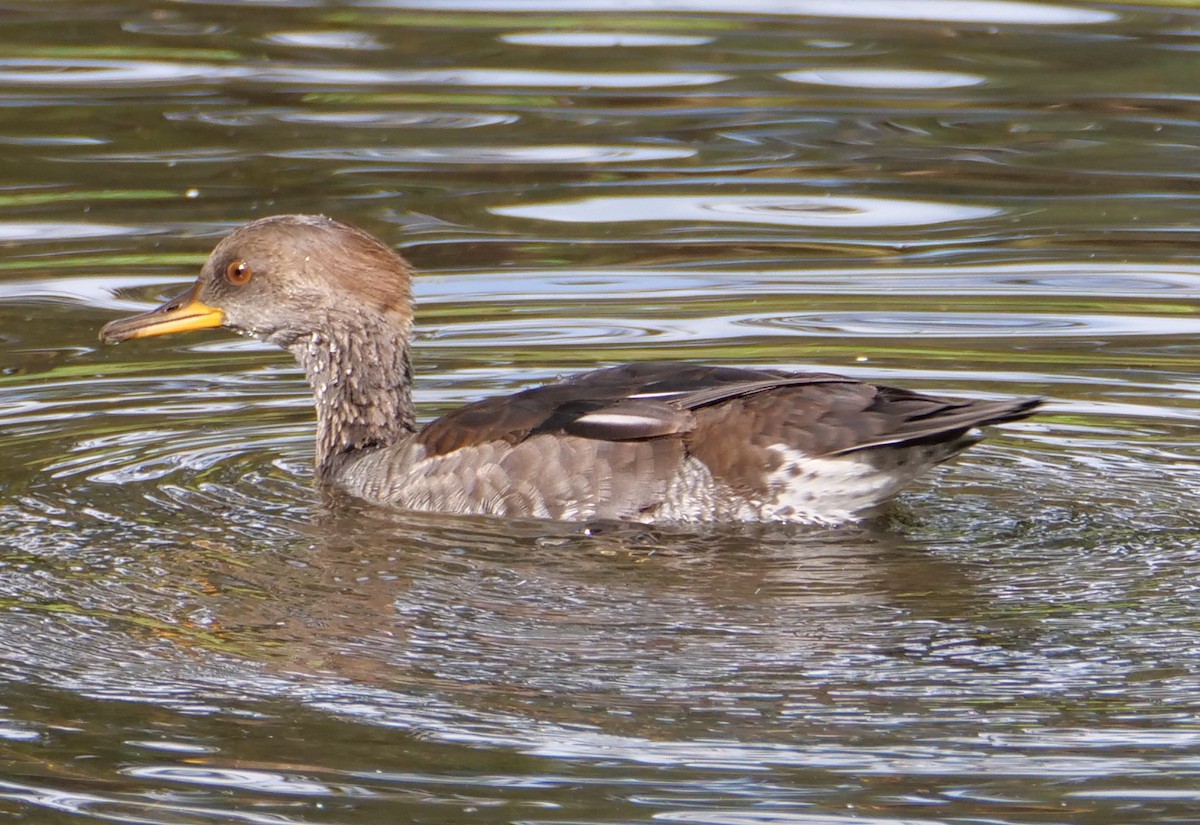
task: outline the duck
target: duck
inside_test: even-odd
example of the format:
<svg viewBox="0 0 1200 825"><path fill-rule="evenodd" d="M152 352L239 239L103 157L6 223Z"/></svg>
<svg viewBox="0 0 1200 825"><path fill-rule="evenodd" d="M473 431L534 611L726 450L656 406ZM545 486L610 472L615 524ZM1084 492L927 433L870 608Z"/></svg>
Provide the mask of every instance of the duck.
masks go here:
<svg viewBox="0 0 1200 825"><path fill-rule="evenodd" d="M190 289L154 310L105 324L99 338L108 343L219 327L275 344L293 354L311 387L316 414L315 480L372 503L403 510L563 521L703 522L785 522L827 526L848 523L873 510L918 477L979 441L983 427L1027 418L1043 403L1039 398L947 399L836 374L656 361L602 367L512 394L473 402L420 426L412 397L413 269L400 254L369 233L325 216L291 214L260 218L233 230L216 245Z"/></svg>

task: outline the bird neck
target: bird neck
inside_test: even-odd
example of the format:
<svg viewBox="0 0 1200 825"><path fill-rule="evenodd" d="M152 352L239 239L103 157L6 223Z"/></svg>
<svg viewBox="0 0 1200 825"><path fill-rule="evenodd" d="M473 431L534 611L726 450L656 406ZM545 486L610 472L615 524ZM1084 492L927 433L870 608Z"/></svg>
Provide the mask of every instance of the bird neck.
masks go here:
<svg viewBox="0 0 1200 825"><path fill-rule="evenodd" d="M411 371L408 328L398 328L381 316L364 313L353 316L345 315L322 324L323 331L304 336L288 346L301 365L313 390L317 418L316 469L318 478L329 478L348 457L357 452L391 445L415 431L415 417L411 394Z"/></svg>

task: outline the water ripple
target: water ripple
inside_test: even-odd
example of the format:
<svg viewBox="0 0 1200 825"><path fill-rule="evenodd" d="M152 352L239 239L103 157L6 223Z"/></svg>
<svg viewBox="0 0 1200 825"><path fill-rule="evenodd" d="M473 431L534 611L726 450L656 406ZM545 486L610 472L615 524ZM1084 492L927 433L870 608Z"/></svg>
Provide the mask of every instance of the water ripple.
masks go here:
<svg viewBox="0 0 1200 825"><path fill-rule="evenodd" d="M987 77L971 74L928 70L872 69L829 68L825 69L811 69L780 73L780 77L793 82L829 86L899 90L903 89L922 90L932 90L980 85L987 81Z"/></svg>
<svg viewBox="0 0 1200 825"><path fill-rule="evenodd" d="M521 45L551 46L569 48L648 47L698 46L713 42L715 38L704 36L678 35L658 33L559 31L537 31L502 34L499 38L505 42Z"/></svg>
<svg viewBox="0 0 1200 825"><path fill-rule="evenodd" d="M313 795L332 796L336 789L323 783L307 780L298 775L243 769L227 769L212 767L172 766L150 766L126 769L123 773L131 777L156 780L162 780L200 786L217 786L232 789L246 788L262 792L295 795Z"/></svg>
<svg viewBox="0 0 1200 825"><path fill-rule="evenodd" d="M37 241L79 239L140 235L145 231L142 227L97 223L33 222L0 222L0 241L8 242L19 241Z"/></svg>
<svg viewBox="0 0 1200 825"><path fill-rule="evenodd" d="M399 129L465 129L512 124L521 120L517 114L495 113L412 111L314 111L285 108L260 108L241 107L234 109L167 112L165 116L170 121L195 122L221 126L246 127L268 125L275 123L308 124L341 128L366 128L386 130Z"/></svg>
<svg viewBox="0 0 1200 825"><path fill-rule="evenodd" d="M499 146L493 145L426 147L379 147L366 148L344 147L296 150L276 153L280 157L328 160L375 161L409 163L491 164L591 163L611 163L674 159L694 156L697 150L684 146L561 145L539 146Z"/></svg>
<svg viewBox="0 0 1200 825"><path fill-rule="evenodd" d="M6 86L137 87L149 84L174 84L190 82L210 82L244 76L250 69L227 65L141 60L116 60L9 58L0 60L0 83Z"/></svg>
<svg viewBox="0 0 1200 825"><path fill-rule="evenodd" d="M1086 335L1192 335L1200 335L1200 318L1172 316L1123 316L1115 314L1067 315L1048 313L1028 313L1022 314L979 312L968 313L944 311L935 313L917 312L856 313L818 313L784 316L745 316L731 322L740 325L774 327L820 335L850 335L870 337L912 336L916 335L942 337L1011 336L1064 337Z"/></svg>
<svg viewBox="0 0 1200 825"><path fill-rule="evenodd" d="M278 32L264 36L261 41L269 44L310 49L358 50L374 50L386 48L384 44L380 42L370 34L364 32L344 31L297 31L293 32Z"/></svg>
<svg viewBox="0 0 1200 825"><path fill-rule="evenodd" d="M650 89L709 86L731 79L729 75L711 72L585 72L521 69L477 69L473 68L412 70L288 67L271 66L254 73L254 79L265 84L316 86L414 86L511 87L591 89Z"/></svg>
<svg viewBox="0 0 1200 825"><path fill-rule="evenodd" d="M1098 9L1011 0L974 0L968 3L957 0L859 0L851 4L833 0L744 0L736 6L736 13L789 16L793 15L838 18L1034 25L1082 25L1106 23L1119 19L1116 13ZM708 13L727 14L735 10L724 0L575 0L570 7L576 12L648 13ZM496 10L487 0L359 0L362 4L382 7L486 12ZM503 5L506 12L562 12L562 0L511 0Z"/></svg>
<svg viewBox="0 0 1200 825"><path fill-rule="evenodd" d="M678 195L666 196L602 196L549 203L493 207L489 210L497 215L563 222L590 223L648 221L747 223L819 227L903 227L985 219L1003 214L1000 208L953 204L941 202L868 197L772 195Z"/></svg>

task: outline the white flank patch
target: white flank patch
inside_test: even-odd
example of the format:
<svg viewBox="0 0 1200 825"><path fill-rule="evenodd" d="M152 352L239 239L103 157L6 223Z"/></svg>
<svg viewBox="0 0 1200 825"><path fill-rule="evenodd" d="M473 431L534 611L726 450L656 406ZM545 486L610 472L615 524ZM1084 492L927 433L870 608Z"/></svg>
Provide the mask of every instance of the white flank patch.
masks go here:
<svg viewBox="0 0 1200 825"><path fill-rule="evenodd" d="M654 521L781 521L801 524L832 526L852 521L863 511L881 503L914 478L927 470L945 456L944 452L924 446L889 452L871 451L836 457L814 457L786 445L771 445L782 459L780 466L765 477L767 492L760 498L740 498L731 488L714 478L708 467L693 457L687 458L667 490L662 505L654 512Z"/></svg>
<svg viewBox="0 0 1200 825"><path fill-rule="evenodd" d="M861 452L831 457L814 457L784 444L775 444L770 447L782 457L782 464L768 476L767 483L775 497L763 502L761 516L768 519L838 523L854 519L860 512L881 503L910 481L937 463L934 450L924 447L913 447L893 452Z"/></svg>

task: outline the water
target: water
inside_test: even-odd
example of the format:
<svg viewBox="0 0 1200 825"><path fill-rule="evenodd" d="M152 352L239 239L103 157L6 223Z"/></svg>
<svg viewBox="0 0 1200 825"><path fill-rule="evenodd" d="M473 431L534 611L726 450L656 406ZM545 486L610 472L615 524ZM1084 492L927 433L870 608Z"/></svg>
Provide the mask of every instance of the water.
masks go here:
<svg viewBox="0 0 1200 825"><path fill-rule="evenodd" d="M1200 257L1194 245L1200 14L1187 8L918 0L903 3L667 2L179 2L157 5L65 2L13 5L0 22L0 148L0 423L7 451L0 477L0 817L44 823L655 822L695 825L855 825L1194 822L1200 805L1200 648L1195 423L1200 404ZM915 487L878 518L839 530L551 525L394 514L321 498L311 487L312 427L307 388L288 356L218 332L99 347L99 326L179 291L220 235L246 219L280 212L323 212L367 228L403 249L420 269L416 392L422 417L597 363L667 358L825 369L970 396L1046 395L1048 414L1005 430Z"/></svg>

